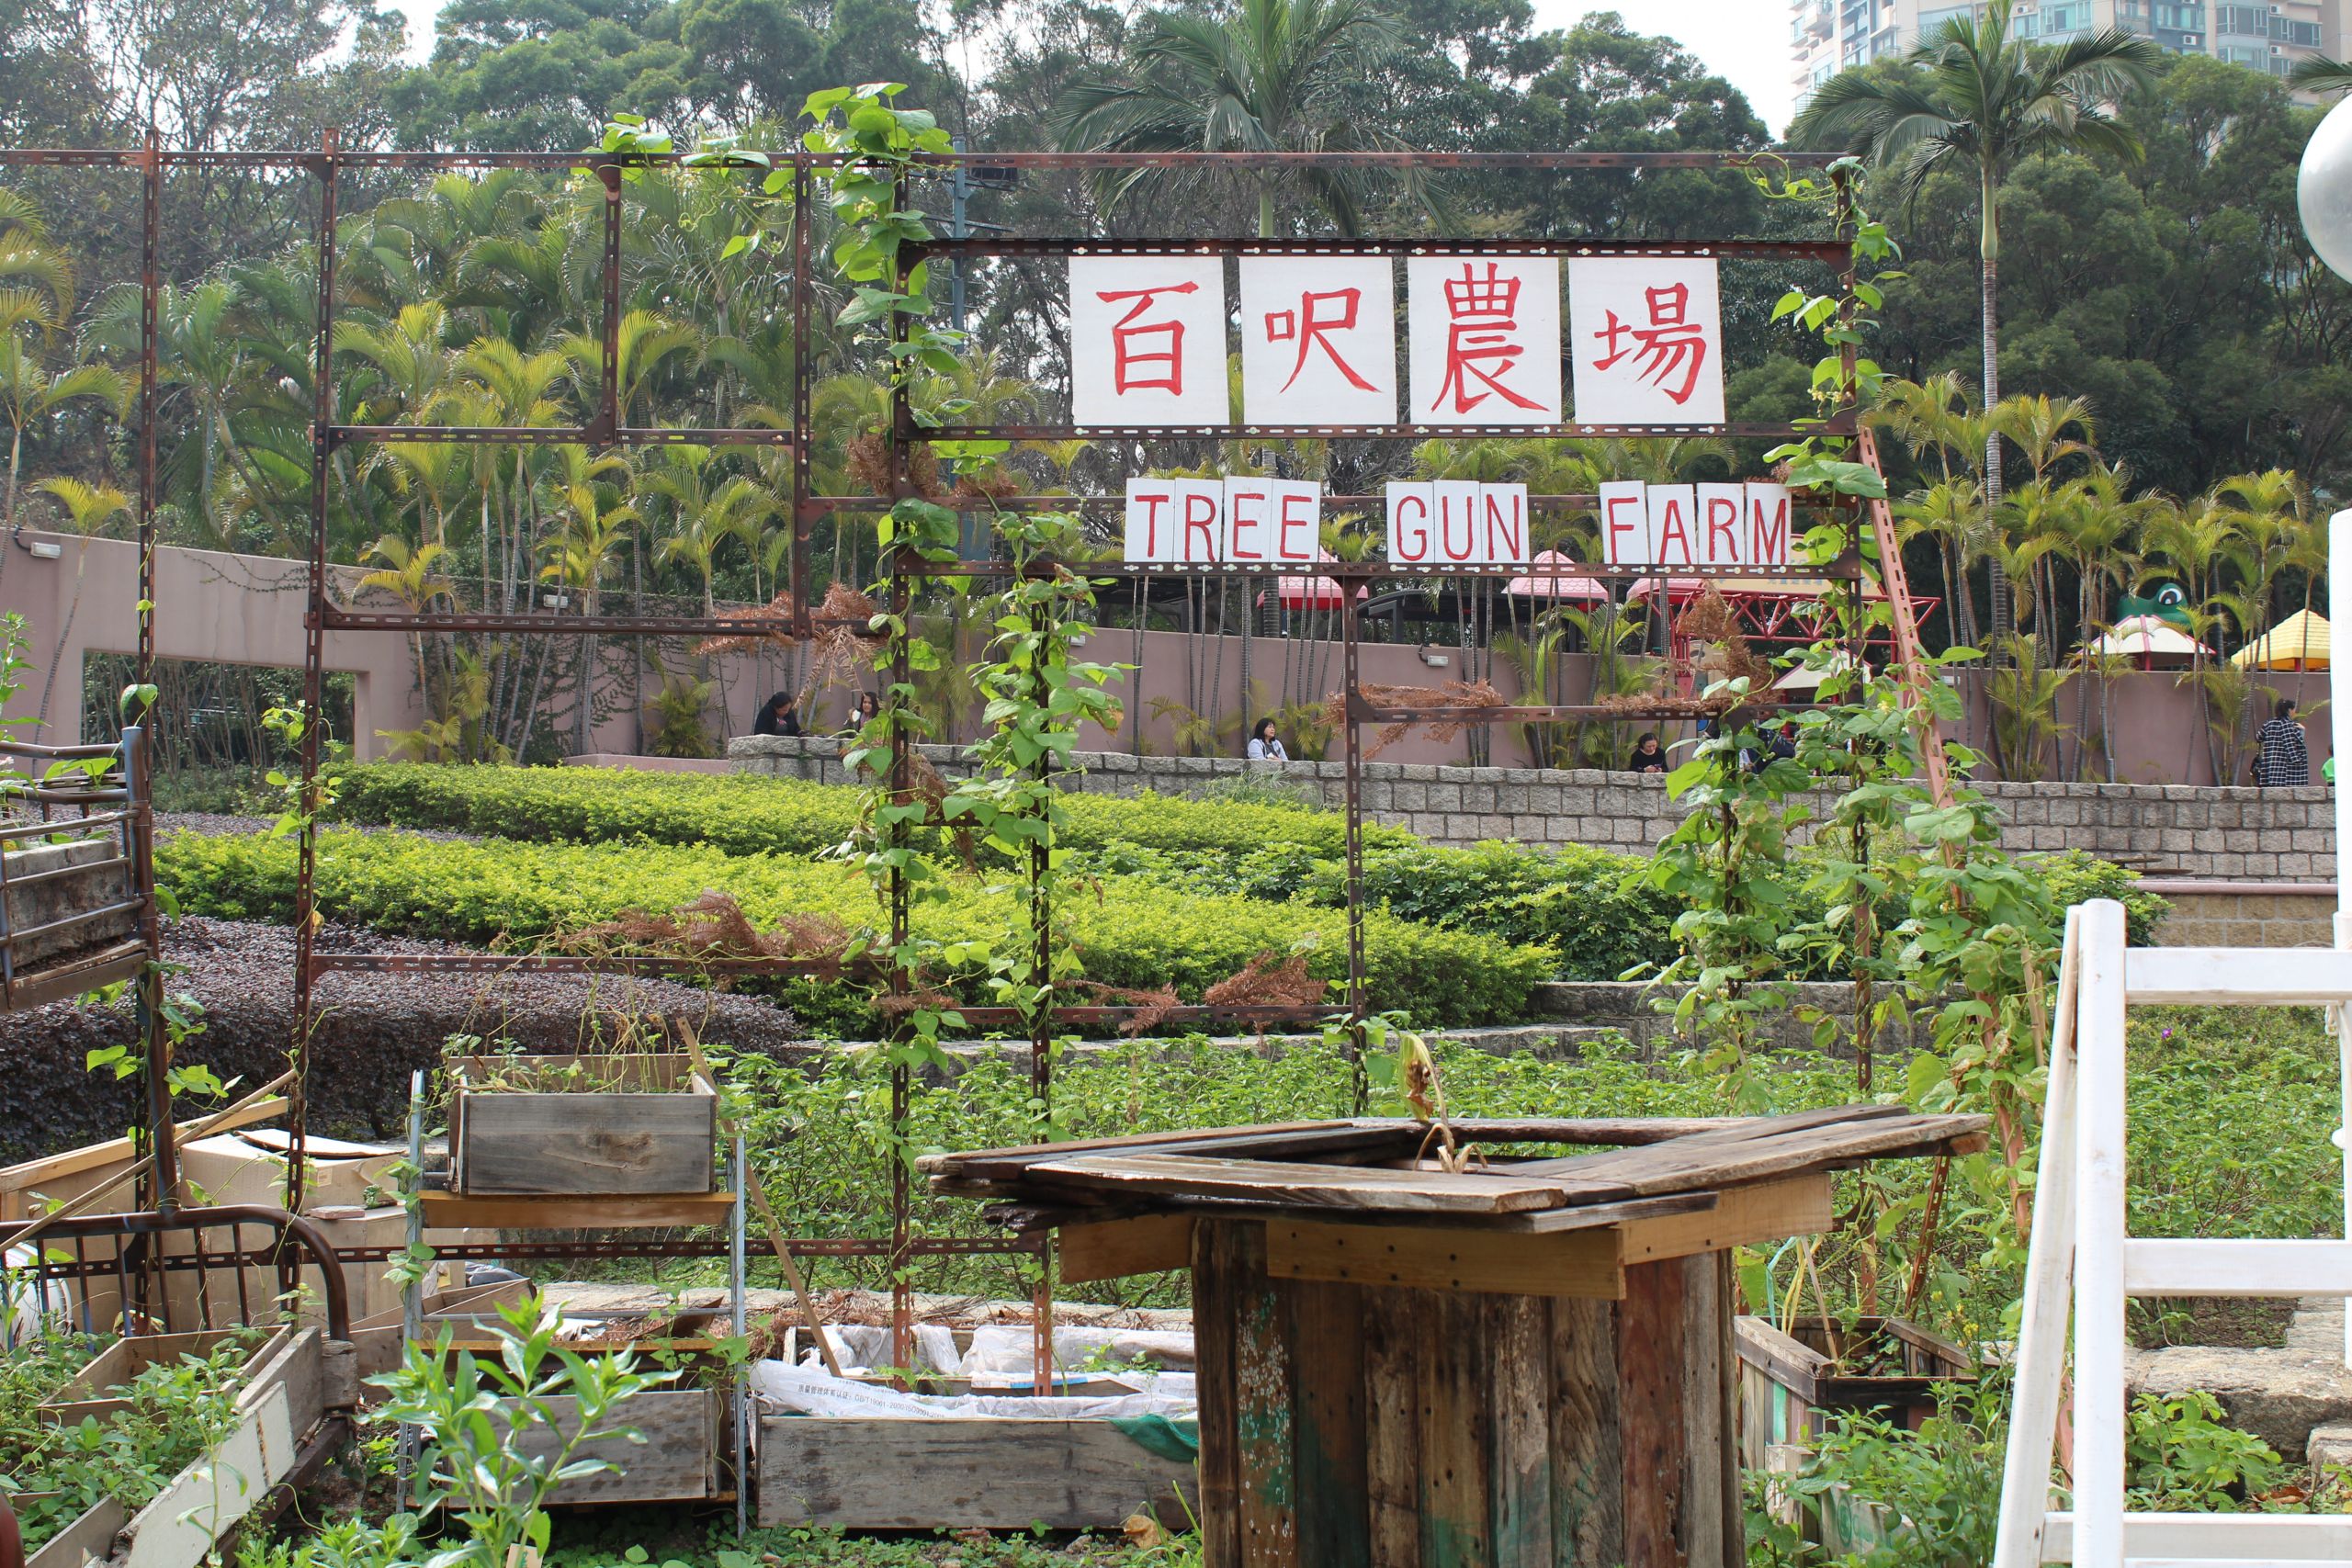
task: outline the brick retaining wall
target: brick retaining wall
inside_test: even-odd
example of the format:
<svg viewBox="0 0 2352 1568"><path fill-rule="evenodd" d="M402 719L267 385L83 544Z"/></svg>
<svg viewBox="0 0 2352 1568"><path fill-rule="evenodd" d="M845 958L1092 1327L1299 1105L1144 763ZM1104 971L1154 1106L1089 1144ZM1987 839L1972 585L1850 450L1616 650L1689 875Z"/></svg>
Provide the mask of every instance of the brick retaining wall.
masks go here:
<svg viewBox="0 0 2352 1568"><path fill-rule="evenodd" d="M2335 875L2332 795L2325 786L2269 790L2179 785L1991 783L1982 787L2001 807L2007 847L2018 851L2080 850L2159 874L2202 879L2325 881ZM1363 764L1366 818L1405 827L1434 843L1464 845L1489 839L1513 839L1531 844L1582 843L1637 852L1655 844L1679 818L1658 777L1598 771L1477 768L1374 762ZM1078 753L1086 789L1118 795L1193 793L1215 780L1249 775L1298 789L1338 809L1344 802L1344 770L1340 762L1265 764L1227 758L1139 757L1119 753ZM729 758L740 771L830 783L850 783L832 738L741 737L729 741ZM927 746L924 753L951 774L960 771L962 749Z"/></svg>

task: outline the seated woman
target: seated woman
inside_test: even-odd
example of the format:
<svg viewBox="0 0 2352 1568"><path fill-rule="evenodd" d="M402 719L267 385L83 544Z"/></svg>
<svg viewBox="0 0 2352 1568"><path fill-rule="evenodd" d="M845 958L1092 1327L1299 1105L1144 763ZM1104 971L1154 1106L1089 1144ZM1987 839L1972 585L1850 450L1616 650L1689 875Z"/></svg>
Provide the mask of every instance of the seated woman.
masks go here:
<svg viewBox="0 0 2352 1568"><path fill-rule="evenodd" d="M1289 761L1286 750L1276 735L1276 723L1272 717L1261 718L1254 728L1246 748L1248 760Z"/></svg>
<svg viewBox="0 0 2352 1568"><path fill-rule="evenodd" d="M755 719L752 733L755 735L769 736L799 737L801 730L792 693L779 692L771 696L760 710Z"/></svg>
<svg viewBox="0 0 2352 1568"><path fill-rule="evenodd" d="M1669 770L1669 760L1655 732L1644 732L1638 739L1628 765L1630 770L1637 773L1664 773Z"/></svg>

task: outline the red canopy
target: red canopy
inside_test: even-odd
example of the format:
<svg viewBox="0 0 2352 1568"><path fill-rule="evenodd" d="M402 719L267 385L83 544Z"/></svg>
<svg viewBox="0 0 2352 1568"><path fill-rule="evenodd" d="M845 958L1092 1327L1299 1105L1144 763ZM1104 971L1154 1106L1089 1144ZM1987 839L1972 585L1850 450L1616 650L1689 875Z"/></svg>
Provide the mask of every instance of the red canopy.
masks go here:
<svg viewBox="0 0 2352 1568"><path fill-rule="evenodd" d="M1580 574L1580 566L1560 552L1546 550L1535 556L1530 565L1529 574L1511 579L1504 589L1507 595L1547 598L1588 604L1607 603L1611 596L1606 585L1593 578Z"/></svg>

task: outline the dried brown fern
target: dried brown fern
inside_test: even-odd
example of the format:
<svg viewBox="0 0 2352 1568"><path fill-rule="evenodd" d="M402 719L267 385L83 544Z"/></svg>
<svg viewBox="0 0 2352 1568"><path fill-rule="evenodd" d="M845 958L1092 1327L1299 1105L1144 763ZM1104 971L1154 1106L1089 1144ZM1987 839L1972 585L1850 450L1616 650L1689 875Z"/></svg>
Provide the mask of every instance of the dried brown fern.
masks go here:
<svg viewBox="0 0 2352 1568"><path fill-rule="evenodd" d="M1255 955L1238 973L1209 987L1204 993L1204 1002L1211 1007L1313 1006L1324 1001L1330 982L1308 976L1305 953L1295 953L1284 958L1267 949Z"/></svg>
<svg viewBox="0 0 2352 1568"><path fill-rule="evenodd" d="M1367 705L1430 711L1466 706L1501 707L1507 701L1497 688L1484 681L1449 680L1439 688L1382 683L1362 683L1359 688ZM1407 718L1385 726L1363 752L1367 758L1378 752L1417 727L1427 726L1430 739L1452 740L1479 721ZM1335 693L1325 700L1325 719L1336 728L1346 721L1345 694Z"/></svg>

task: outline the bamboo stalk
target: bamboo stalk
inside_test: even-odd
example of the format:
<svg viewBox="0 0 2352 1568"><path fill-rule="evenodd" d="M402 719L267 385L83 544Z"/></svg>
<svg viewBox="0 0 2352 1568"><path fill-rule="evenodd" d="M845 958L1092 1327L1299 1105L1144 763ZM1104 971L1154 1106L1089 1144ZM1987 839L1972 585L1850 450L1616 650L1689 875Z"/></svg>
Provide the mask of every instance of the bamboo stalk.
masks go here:
<svg viewBox="0 0 2352 1568"><path fill-rule="evenodd" d="M788 1286L804 1320L810 1330L828 1372L838 1378L845 1375L829 1341L794 1256L786 1245L783 1229L766 1194L762 1180L747 1156L741 1174L745 1188L759 1213L772 1247L781 1264ZM686 1045L695 1070L717 1084L717 1075L712 1071L690 1020L681 1017L676 1021L677 1031ZM721 1132L731 1140L738 1135L738 1123L722 1111L720 1115Z"/></svg>
<svg viewBox="0 0 2352 1568"><path fill-rule="evenodd" d="M145 1172L153 1164L153 1155L141 1156L123 1170L105 1179L83 1194L0 1238L0 1247L14 1247L31 1240L54 1223L88 1212L96 1206L97 1201ZM224 1123L287 1085L295 1075L289 1070L234 1104L220 1111L191 1129L175 1129L191 1141L204 1137Z"/></svg>

